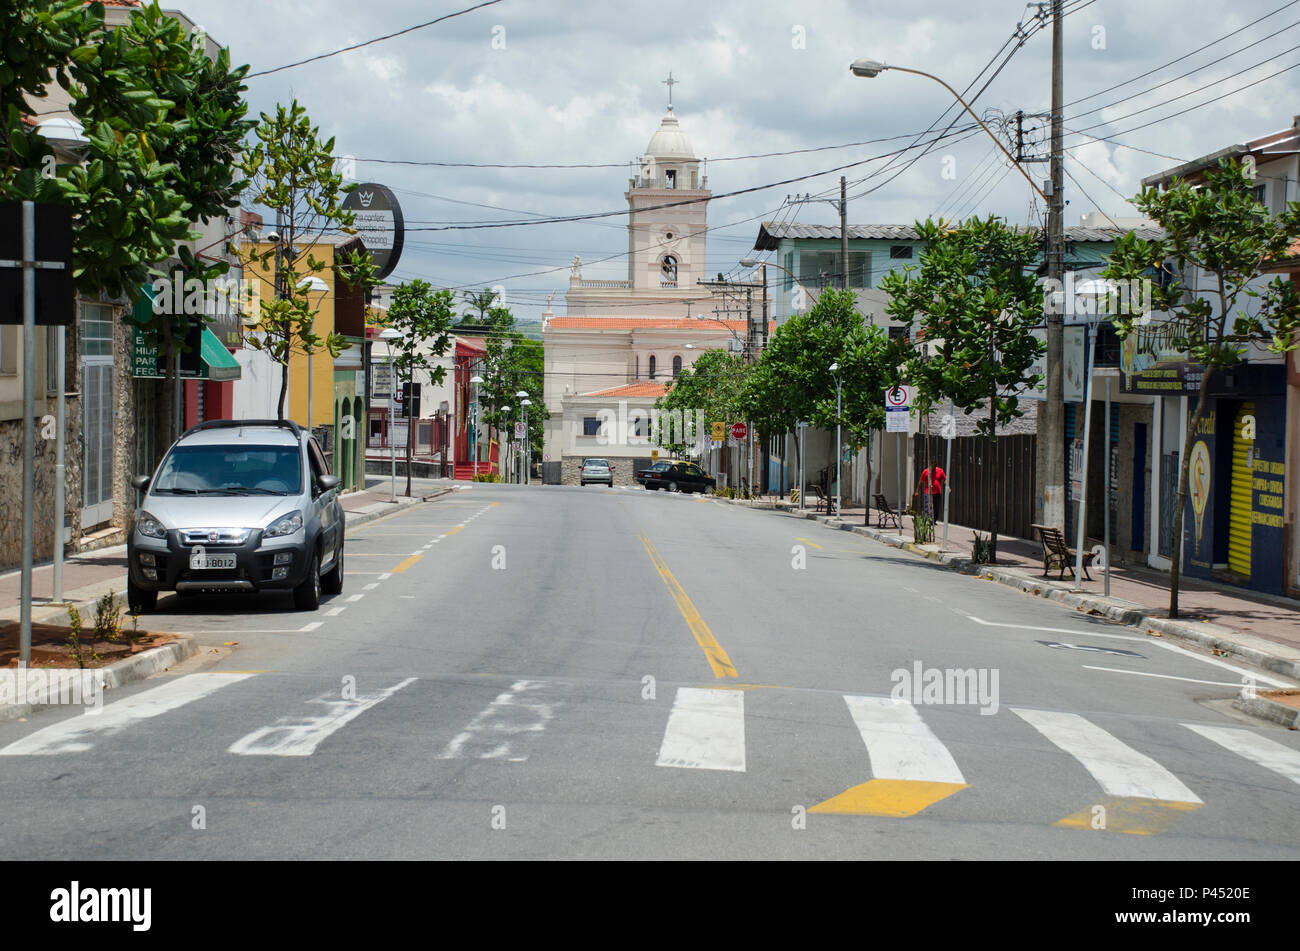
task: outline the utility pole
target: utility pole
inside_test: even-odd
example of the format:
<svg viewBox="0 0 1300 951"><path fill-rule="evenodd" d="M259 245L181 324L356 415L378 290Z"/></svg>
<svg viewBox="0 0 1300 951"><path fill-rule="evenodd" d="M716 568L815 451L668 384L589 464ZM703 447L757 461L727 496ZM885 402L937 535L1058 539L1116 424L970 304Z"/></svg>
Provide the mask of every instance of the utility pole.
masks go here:
<svg viewBox="0 0 1300 951"><path fill-rule="evenodd" d="M1064 440L1065 422L1063 391L1063 313L1055 312L1064 309L1049 305L1046 309L1046 393L1038 428L1038 481L1041 491L1043 524L1065 528L1065 495L1064 474L1066 449ZM1062 0L1052 0L1053 33L1050 172L1051 176L1048 212L1047 271L1049 291L1061 288L1064 273L1063 112L1063 23Z"/></svg>
<svg viewBox="0 0 1300 951"><path fill-rule="evenodd" d="M847 211L846 186L846 178L842 176L840 182L840 198L838 208L840 219L841 241L841 267L842 281L841 288L845 290L849 289Z"/></svg>

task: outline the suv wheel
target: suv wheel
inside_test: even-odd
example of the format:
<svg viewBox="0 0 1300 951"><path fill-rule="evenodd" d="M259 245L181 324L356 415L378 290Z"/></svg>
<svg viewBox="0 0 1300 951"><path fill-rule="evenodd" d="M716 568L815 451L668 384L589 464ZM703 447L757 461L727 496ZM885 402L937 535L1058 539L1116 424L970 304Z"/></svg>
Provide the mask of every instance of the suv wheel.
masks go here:
<svg viewBox="0 0 1300 951"><path fill-rule="evenodd" d="M667 486L666 490L670 493L676 493L678 490L678 484L674 481L670 481Z"/></svg>
<svg viewBox="0 0 1300 951"><path fill-rule="evenodd" d="M313 553L308 569L307 576L301 584L293 590L293 594L295 605L299 610L315 610L319 607L321 591L320 562L320 556L318 550Z"/></svg>
<svg viewBox="0 0 1300 951"><path fill-rule="evenodd" d="M344 549L340 543L334 565L322 580L322 588L326 594L336 595L342 593L344 578Z"/></svg>
<svg viewBox="0 0 1300 951"><path fill-rule="evenodd" d="M154 611L156 607L158 593L154 591L147 591L138 587L128 578L127 594L128 610L132 613L148 613Z"/></svg>

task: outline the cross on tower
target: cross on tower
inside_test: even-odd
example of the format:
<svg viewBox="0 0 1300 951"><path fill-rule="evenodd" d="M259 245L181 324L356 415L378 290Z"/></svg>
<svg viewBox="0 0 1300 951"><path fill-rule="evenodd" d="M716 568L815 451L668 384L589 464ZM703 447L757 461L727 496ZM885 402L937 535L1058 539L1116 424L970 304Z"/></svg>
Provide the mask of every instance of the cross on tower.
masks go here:
<svg viewBox="0 0 1300 951"><path fill-rule="evenodd" d="M673 109L672 96L672 87L680 82L674 79L670 70L668 78L661 82L668 86L668 94L669 98L668 105L668 110L670 113Z"/></svg>

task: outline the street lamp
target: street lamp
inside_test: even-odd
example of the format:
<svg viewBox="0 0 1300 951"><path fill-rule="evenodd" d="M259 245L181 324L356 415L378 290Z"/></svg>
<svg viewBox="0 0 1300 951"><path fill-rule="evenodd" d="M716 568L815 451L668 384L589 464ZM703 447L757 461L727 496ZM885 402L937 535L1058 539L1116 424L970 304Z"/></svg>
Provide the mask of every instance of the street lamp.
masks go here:
<svg viewBox="0 0 1300 951"><path fill-rule="evenodd" d="M835 375L837 393L836 434L836 497L835 512L836 516L840 516L841 510L840 465L842 455L841 436L841 381L838 362L834 362L828 369Z"/></svg>
<svg viewBox="0 0 1300 951"><path fill-rule="evenodd" d="M485 382L484 378L478 373L471 377L469 382L475 386L474 399L469 408L469 426L468 437L471 461L473 465L473 475L478 475L478 461L477 457L478 443L477 437L478 421L478 396L477 387Z"/></svg>
<svg viewBox="0 0 1300 951"><path fill-rule="evenodd" d="M391 502L396 503L395 480L395 444L393 440L393 430L395 426L395 408L394 389L396 381L396 377L394 364L393 341L401 337L400 332L390 327L380 332L379 339L385 342L389 359L390 376L389 389L390 416L388 431L388 440L390 447L391 477Z"/></svg>
<svg viewBox="0 0 1300 951"><path fill-rule="evenodd" d="M314 422L312 408L314 351L307 353L308 386L307 401L307 415L308 431L312 433ZM311 275L299 282L298 287L305 290L308 294L314 293L323 294L328 292L329 286L317 276ZM396 331L393 331L394 335L398 335Z"/></svg>
<svg viewBox="0 0 1300 951"><path fill-rule="evenodd" d="M957 101L995 143L1007 158L1022 175L1033 189L1045 202L1049 200L1047 193L1035 183L997 137L954 89L943 80L932 74L919 70L897 66L892 66L867 58L862 58L853 62L849 67L853 75L863 78L876 78L882 71L891 70L918 75L928 78L942 85Z"/></svg>
<svg viewBox="0 0 1300 951"><path fill-rule="evenodd" d="M528 407L532 405L531 400L527 398L527 392L521 390L515 395L523 397L520 402L523 412L524 438L521 455L521 466L523 470L521 477L521 484L528 484L530 474L529 469L530 460L529 455L530 445L528 423Z"/></svg>

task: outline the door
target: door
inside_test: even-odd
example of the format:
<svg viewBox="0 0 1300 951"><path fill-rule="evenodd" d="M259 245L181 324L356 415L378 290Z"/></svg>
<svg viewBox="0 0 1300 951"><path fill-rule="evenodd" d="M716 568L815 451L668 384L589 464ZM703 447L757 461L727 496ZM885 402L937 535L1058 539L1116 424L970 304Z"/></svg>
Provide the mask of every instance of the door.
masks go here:
<svg viewBox="0 0 1300 951"><path fill-rule="evenodd" d="M113 484L114 450L113 430L114 410L113 390L114 386L112 308L108 305L82 303L81 308L81 334L82 373L81 394L83 418L83 475L82 528L88 529L111 520L113 516Z"/></svg>
<svg viewBox="0 0 1300 951"><path fill-rule="evenodd" d="M1146 500L1146 480L1148 427L1146 423L1134 423L1134 443L1133 472L1131 496L1131 530L1130 551L1145 551L1147 546L1145 522Z"/></svg>
<svg viewBox="0 0 1300 951"><path fill-rule="evenodd" d="M1232 468L1229 507L1229 532L1228 567L1231 572L1248 579L1251 573L1252 537L1253 441L1242 437L1243 424L1246 416L1254 416L1254 405L1252 400L1242 404L1233 424Z"/></svg>
<svg viewBox="0 0 1300 951"><path fill-rule="evenodd" d="M321 490L318 485L319 477L329 474L328 465L314 438L308 438L308 445L312 498L321 524L321 571L333 565L342 544L343 515L338 501L339 489Z"/></svg>

